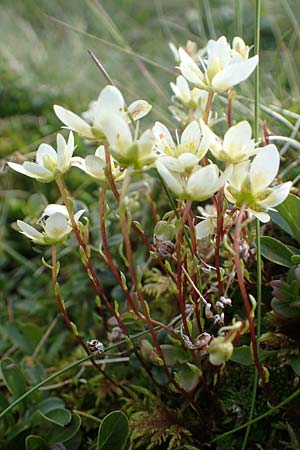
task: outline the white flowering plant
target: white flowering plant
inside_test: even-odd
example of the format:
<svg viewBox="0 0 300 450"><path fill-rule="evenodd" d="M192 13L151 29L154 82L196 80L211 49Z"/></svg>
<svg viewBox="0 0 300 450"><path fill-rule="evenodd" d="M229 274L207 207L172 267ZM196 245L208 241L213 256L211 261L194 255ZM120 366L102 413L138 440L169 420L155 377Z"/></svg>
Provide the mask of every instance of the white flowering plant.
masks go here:
<svg viewBox="0 0 300 450"><path fill-rule="evenodd" d="M130 358L135 358L157 391L172 398L174 394L183 401L193 419L203 420L203 401L207 395L213 402L227 365L239 361L242 353L254 368L270 403L276 403L267 368L260 356L260 333L257 329L256 311L261 308L254 287L256 264L260 265L260 222L267 230L272 216L279 218L277 208L288 200L292 184L279 178L280 153L265 132L252 132L253 116L235 118L232 107L238 86L250 78L258 66L259 58L241 37L235 37L231 44L223 36L216 40L209 40L204 49L198 51L191 42L184 48L171 47L176 59L176 73L170 87L172 126L168 128L159 121L144 129L144 117L151 121L151 106L147 100L136 100L128 106L120 90L112 83L106 86L84 114L76 114L64 106L54 105L54 111L66 131L57 134L56 149L44 143L37 148L35 161L8 162L9 168L41 183L54 183L57 187L57 203L48 205L35 225L18 219L17 229L36 246L51 246L51 262L42 261L51 270L55 297L64 320L77 341L95 364L93 357L106 355L106 347L119 344ZM99 336L84 336L71 319L60 290L60 266L56 247L66 245L71 235L75 237L83 267L92 286L101 323ZM77 196L66 187L65 174L69 179L76 168L100 190L98 223L101 237L99 242L91 242L91 221L88 210L73 211ZM214 437L213 431L204 431L201 437L186 425L184 448L195 449ZM114 291L107 289L97 258L107 267L120 293L116 300ZM107 225L113 221L118 226L119 246L118 252ZM89 154L84 158L77 149L75 141L88 149ZM226 112L221 108L218 97L229 104ZM267 254L267 242L263 251Z"/></svg>

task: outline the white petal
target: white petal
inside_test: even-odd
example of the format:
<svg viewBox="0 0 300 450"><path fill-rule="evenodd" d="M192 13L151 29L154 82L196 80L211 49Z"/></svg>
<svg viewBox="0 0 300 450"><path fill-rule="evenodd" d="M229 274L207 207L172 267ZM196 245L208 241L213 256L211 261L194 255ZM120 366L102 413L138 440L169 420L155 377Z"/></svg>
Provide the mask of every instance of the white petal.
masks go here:
<svg viewBox="0 0 300 450"><path fill-rule="evenodd" d="M181 60L180 68L182 75L189 81L199 86L200 87L205 87L204 83L203 81L204 77L200 69L190 56L181 48L179 50L180 62Z"/></svg>
<svg viewBox="0 0 300 450"><path fill-rule="evenodd" d="M139 154L140 154L141 159L145 158L153 151L154 147L154 138L152 130L149 130L149 129L144 132L143 132L138 141ZM153 152L153 156L156 157L156 156Z"/></svg>
<svg viewBox="0 0 300 450"><path fill-rule="evenodd" d="M231 176L233 171L233 166L231 163L225 170L219 177L219 178L215 186L215 190L218 190L222 188Z"/></svg>
<svg viewBox="0 0 300 450"><path fill-rule="evenodd" d="M176 97L182 100L183 102L188 103L191 99L191 93L190 88L188 83L184 77L180 75L181 76L178 76L176 80L176 84L172 83L170 83L172 89Z"/></svg>
<svg viewBox="0 0 300 450"><path fill-rule="evenodd" d="M280 161L280 156L278 150L274 144L270 144L260 149L258 153L252 162L250 168L249 172L251 187L253 193L258 192L265 189L273 181L277 174L279 169Z"/></svg>
<svg viewBox="0 0 300 450"><path fill-rule="evenodd" d="M199 157L191 153L183 153L178 157L178 161L180 166L182 169L183 170L197 166L197 165L199 161Z"/></svg>
<svg viewBox="0 0 300 450"><path fill-rule="evenodd" d="M219 171L218 167L214 164L212 164L202 167L193 173L188 180L187 189L188 194L195 200L204 200L211 196L215 192L214 187L216 184L218 179Z"/></svg>
<svg viewBox="0 0 300 450"><path fill-rule="evenodd" d="M117 115L106 115L102 122L102 129L105 135L108 140L111 147L119 151L126 150L132 145L133 141L130 129L128 125L124 119Z"/></svg>
<svg viewBox="0 0 300 450"><path fill-rule="evenodd" d="M185 128L182 134L181 139L181 145L190 146L191 148L191 153L196 152L199 146L200 146L202 134L201 135L201 130L199 124L194 120Z"/></svg>
<svg viewBox="0 0 300 450"><path fill-rule="evenodd" d="M159 173L169 188L177 194L181 194L183 192L183 188L181 184L177 178L173 176L171 172L160 162L156 160L156 166Z"/></svg>
<svg viewBox="0 0 300 450"><path fill-rule="evenodd" d="M33 227L30 225L20 220L17 220L17 224L20 231L23 234L27 237L35 241L42 241L43 239L43 235Z"/></svg>
<svg viewBox="0 0 300 450"><path fill-rule="evenodd" d="M184 171L184 169L181 165L179 159L171 156L162 156L159 158L159 162L169 169L171 171L180 173Z"/></svg>
<svg viewBox="0 0 300 450"><path fill-rule="evenodd" d="M94 112L95 115L94 120L94 127L101 127L101 122L104 117L108 114L124 115L124 105L125 105L123 96L119 90L119 89L111 85L107 85L101 92L96 102Z"/></svg>
<svg viewBox="0 0 300 450"><path fill-rule="evenodd" d="M258 56L256 55L246 61L240 63L236 63L227 65L224 69L215 75L212 81L212 85L214 89L219 92L223 92L245 80L251 75L258 63Z"/></svg>
<svg viewBox="0 0 300 450"><path fill-rule="evenodd" d="M169 131L166 126L159 122L156 122L153 128L153 132L156 146L161 153L169 154L171 152L175 149L175 144Z"/></svg>
<svg viewBox="0 0 300 450"><path fill-rule="evenodd" d="M88 155L85 159L85 171L97 179L101 181L105 180L106 176L104 171L106 164L105 160L93 155Z"/></svg>
<svg viewBox="0 0 300 450"><path fill-rule="evenodd" d="M102 145L98 147L95 152L95 156L99 158L104 160L105 162L105 149L104 145Z"/></svg>
<svg viewBox="0 0 300 450"><path fill-rule="evenodd" d="M207 48L206 48L209 59L217 58L223 66L228 64L230 60L230 46L225 36L221 36L217 41L213 40L208 41Z"/></svg>
<svg viewBox="0 0 300 450"><path fill-rule="evenodd" d="M257 203L260 205L267 208L271 208L276 206L282 203L287 197L290 191L291 185L292 187L292 182L286 182L272 189L272 191L268 197Z"/></svg>
<svg viewBox="0 0 300 450"><path fill-rule="evenodd" d="M232 174L230 177L229 182L232 187L239 191L241 188L241 186L248 174L250 166L250 161L245 161L238 164L234 164Z"/></svg>
<svg viewBox="0 0 300 450"><path fill-rule="evenodd" d="M197 239L201 239L210 235L211 234L213 234L215 226L214 225L214 221L210 218L209 218L202 221L195 226L196 238Z"/></svg>
<svg viewBox="0 0 300 450"><path fill-rule="evenodd" d="M57 165L59 170L63 173L68 167L70 163L71 156L68 156L67 151L67 144L64 138L61 134L57 134Z"/></svg>
<svg viewBox="0 0 300 450"><path fill-rule="evenodd" d="M259 220L264 223L267 223L270 219L270 215L264 212L260 212L254 211L255 210L249 208L248 211L249 211Z"/></svg>
<svg viewBox="0 0 300 450"><path fill-rule="evenodd" d="M142 118L148 114L151 110L152 109L152 105L146 101L144 100L137 100L130 104L128 108L128 112L129 120L133 119L134 120L138 120Z"/></svg>
<svg viewBox="0 0 300 450"><path fill-rule="evenodd" d="M250 124L246 121L242 121L236 125L231 127L226 133L224 137L223 147L225 152L227 152L232 161L236 155L237 159L240 155L245 153L251 156L253 152L255 145L253 140L251 139L252 131Z"/></svg>
<svg viewBox="0 0 300 450"><path fill-rule="evenodd" d="M62 213L56 212L47 219L45 223L45 232L47 236L53 239L58 239L58 240L67 232L68 228L68 222L66 218Z"/></svg>
<svg viewBox="0 0 300 450"><path fill-rule="evenodd" d="M45 168L33 162L24 162L23 166L26 171L28 172L28 176L35 178L40 181L42 181L49 182L53 180L54 174Z"/></svg>
<svg viewBox="0 0 300 450"><path fill-rule="evenodd" d="M42 216L43 217L48 216L48 217L58 212L63 215L68 219L69 217L68 211L65 205L57 204L49 204L44 210Z"/></svg>
<svg viewBox="0 0 300 450"><path fill-rule="evenodd" d="M54 109L55 113L60 120L71 130L74 131L87 138L93 138L93 134L91 128L86 121L84 121L81 117L70 111L58 105L54 105Z"/></svg>
<svg viewBox="0 0 300 450"><path fill-rule="evenodd" d="M8 166L15 171L30 177L35 178L35 175L30 172L29 172L25 169L23 165L11 162L7 162Z"/></svg>
<svg viewBox="0 0 300 450"><path fill-rule="evenodd" d="M49 157L55 161L57 161L57 154L53 147L47 144L44 143L39 146L39 147L36 154L36 163L40 165L40 166L44 166L44 156L48 156Z"/></svg>

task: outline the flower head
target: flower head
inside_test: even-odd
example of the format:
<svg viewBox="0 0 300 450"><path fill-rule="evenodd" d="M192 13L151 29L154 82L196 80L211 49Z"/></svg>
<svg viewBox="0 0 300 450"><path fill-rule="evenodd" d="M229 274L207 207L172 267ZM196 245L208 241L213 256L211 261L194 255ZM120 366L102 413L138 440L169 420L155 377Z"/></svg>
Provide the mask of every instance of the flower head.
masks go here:
<svg viewBox="0 0 300 450"><path fill-rule="evenodd" d="M153 132L155 140L155 148L160 156L160 160L174 171L181 171L189 166L193 166L198 163L201 158L207 153L209 145L211 133L208 127L201 121L199 123L194 120L185 128L177 145L175 143L168 129L161 122L156 122L153 128Z"/></svg>
<svg viewBox="0 0 300 450"><path fill-rule="evenodd" d="M232 175L229 180L229 183L225 190L225 194L228 200L240 207L246 203L248 211L252 212L260 221L265 222L269 221L270 217L267 213L268 209L276 206L283 202L289 193L292 182L287 182L275 187L270 187L278 172L280 161L279 153L275 145L271 144L259 150L259 152L255 157L252 162L246 161L240 163L234 166Z"/></svg>
<svg viewBox="0 0 300 450"><path fill-rule="evenodd" d="M215 136L215 139L211 139L210 149L211 153L219 160L235 164L246 160L258 152L258 150L255 146L254 140L251 138L252 132L250 124L246 121L242 121L235 125L230 128L225 134L223 142Z"/></svg>
<svg viewBox="0 0 300 450"><path fill-rule="evenodd" d="M79 169L83 171L94 179L98 181L103 183L107 181L106 172L106 166L107 166L105 154L105 147L102 145L95 150L95 155L89 155L85 158L79 157L73 158L72 166L78 167ZM118 166L117 168L112 158L111 163L112 175L116 181L123 177L124 171L121 171Z"/></svg>
<svg viewBox="0 0 300 450"><path fill-rule="evenodd" d="M101 91L97 100L91 103L89 109L83 114L84 118L81 117L59 105L54 105L54 110L56 115L64 124L67 128L90 140L103 140L105 136L104 137L102 122L105 117L112 114L117 115L121 117L128 122L132 120L139 120L151 111L151 105L147 102L143 100L134 101L126 111L124 99L120 91L114 86L108 85Z"/></svg>
<svg viewBox="0 0 300 450"><path fill-rule="evenodd" d="M213 40L209 41L206 47L206 58L202 58L199 54L200 64L200 68L196 63L183 49L179 49L180 65L180 69L183 76L189 81L201 89L213 92L221 93L226 91L232 87L247 79L253 72L258 62L258 55L248 59L248 48L242 39L236 37L233 42L233 48L231 48L225 36L221 36L217 41Z"/></svg>
<svg viewBox="0 0 300 450"><path fill-rule="evenodd" d="M45 209L43 213L40 221L39 221L42 227L42 231L40 231L23 221L18 220L17 223L20 232L33 241L33 243L41 245L49 245L63 242L69 235L72 229L67 209L64 205L53 204L49 204ZM85 211L85 210L79 210L74 216L76 223Z"/></svg>
<svg viewBox="0 0 300 450"><path fill-rule="evenodd" d="M122 117L113 114L109 115L107 114L102 123L104 133L110 145L110 151L114 159L123 167L127 167L131 166L138 169L153 163L156 158L154 151L154 139L151 130L147 130L137 139L133 138L129 125Z"/></svg>
<svg viewBox="0 0 300 450"><path fill-rule="evenodd" d="M156 162L156 166L159 173L169 188L180 198L184 200L192 200L203 201L209 198L223 186L230 176L232 171L232 166L229 166L222 174L216 164L210 164L200 168L196 163L191 171L189 163L187 171L183 165L181 171L175 170L169 167L166 163L159 159Z"/></svg>
<svg viewBox="0 0 300 450"><path fill-rule="evenodd" d="M68 171L72 164L72 156L75 148L74 145L74 137L72 132L70 132L67 143L61 134L57 134L57 151L51 146L47 144L41 144L38 149L36 155L36 162L25 162L21 165L16 163L8 162L9 167L18 172L35 179L38 181L46 183L51 182L59 173L62 174Z"/></svg>

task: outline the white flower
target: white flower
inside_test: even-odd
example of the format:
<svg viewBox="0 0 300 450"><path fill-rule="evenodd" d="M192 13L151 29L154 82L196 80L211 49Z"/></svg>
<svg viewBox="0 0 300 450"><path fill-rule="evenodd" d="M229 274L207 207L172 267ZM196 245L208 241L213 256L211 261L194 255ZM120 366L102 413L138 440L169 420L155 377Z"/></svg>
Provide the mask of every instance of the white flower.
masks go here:
<svg viewBox="0 0 300 450"><path fill-rule="evenodd" d="M46 208L44 210L41 218L44 219L51 216L56 213L60 213L61 214L68 220L69 220L69 214L67 209L65 205L57 204L48 204ZM84 213L86 209L81 209L74 214L75 221L78 222L80 218Z"/></svg>
<svg viewBox="0 0 300 450"><path fill-rule="evenodd" d="M79 157L73 158L72 166L74 166L78 168L96 180L100 182L107 182L106 171L106 166L105 147L102 145L97 148L94 155L89 155L85 158ZM124 173L119 168L115 166L113 159L111 159L111 167L113 176L116 181L123 177Z"/></svg>
<svg viewBox="0 0 300 450"><path fill-rule="evenodd" d="M17 221L17 224L20 230L20 232L30 239L35 243L41 245L49 245L61 242L65 240L72 230L72 228L69 224L65 216L58 211L50 216L44 221L43 225L44 231L40 232L30 225L20 220Z"/></svg>
<svg viewBox="0 0 300 450"><path fill-rule="evenodd" d="M182 76L178 76L176 79L176 83L171 82L170 85L175 97L179 101L184 105L189 107L202 109L204 110L207 102L208 96L208 92L197 88L190 89L189 85L186 79Z"/></svg>
<svg viewBox="0 0 300 450"><path fill-rule="evenodd" d="M186 168L190 166L193 166L207 153L210 142L211 136L209 128L208 128L201 119L200 124L194 120L185 128L181 136L180 142L176 145L168 129L161 122L156 122L153 131L155 142L155 147L158 153L161 157L161 162L173 170L181 172L182 168Z"/></svg>
<svg viewBox="0 0 300 450"><path fill-rule="evenodd" d="M225 184L232 172L232 166L230 166L221 174L216 164L212 164L202 167L195 165L192 172L188 172L183 169L181 172L172 170L170 170L160 159L156 161L156 166L159 173L169 188L181 199L203 201L209 198Z"/></svg>
<svg viewBox="0 0 300 450"><path fill-rule="evenodd" d="M288 182L284 183L273 188L269 186L275 178L278 172L280 161L279 153L275 145L271 144L259 150L259 152L255 157L252 162L248 161L242 162L234 166L233 172L228 185L225 190L225 194L228 200L240 207L246 202L248 211L252 212L260 221L265 222L269 221L270 217L267 213L268 209L275 207L284 201L290 190L292 183Z"/></svg>
<svg viewBox="0 0 300 450"><path fill-rule="evenodd" d="M175 118L181 122L185 123L191 121L192 118L197 120L205 115L205 109L207 104L208 98L208 92L195 87L191 90L186 79L181 75L176 78L176 83L171 82L170 85L173 92L174 96L175 105L170 106L169 108ZM185 113L181 105L189 109L187 113ZM211 121L212 114L210 111L208 123L212 122Z"/></svg>
<svg viewBox="0 0 300 450"><path fill-rule="evenodd" d="M249 53L250 47L246 45L243 39L239 37L235 36L232 43L232 48L234 52L236 52L241 56L243 60L247 60L249 56Z"/></svg>
<svg viewBox="0 0 300 450"><path fill-rule="evenodd" d="M195 58L197 55L197 45L194 41L188 40L184 48L185 48L185 51L193 58ZM170 42L169 45L169 47L173 54L175 61L178 62L180 61L179 50L174 44Z"/></svg>
<svg viewBox="0 0 300 450"><path fill-rule="evenodd" d="M109 143L110 147L110 151L114 159L123 167L133 166L134 168L139 169L152 163L156 158L154 151L154 138L152 133L150 130L146 130L138 139L134 139L129 126L127 122L121 116L110 114L112 115L106 115L102 123L104 132Z"/></svg>
<svg viewBox="0 0 300 450"><path fill-rule="evenodd" d="M9 167L18 172L35 179L38 181L47 183L52 181L59 173L62 174L68 171L72 163L72 156L75 148L74 145L74 137L71 131L67 143L61 134L57 134L57 151L55 151L53 147L47 144L41 144L38 149L36 155L36 162L25 162L21 165L16 163L8 162Z"/></svg>
<svg viewBox="0 0 300 450"><path fill-rule="evenodd" d="M179 49L180 65L180 69L182 74L186 79L200 88L213 92L221 93L226 91L232 87L247 79L252 73L258 63L258 56L256 55L249 59L247 58L246 45L243 49L241 38L235 38L234 47L232 50L224 35L216 41L211 39L208 43L206 49L207 58L205 59L200 56L200 68L196 63L182 48Z"/></svg>
<svg viewBox="0 0 300 450"><path fill-rule="evenodd" d="M54 204L49 204L45 209L39 222L42 225L43 231L39 231L35 228L23 221L18 220L17 223L20 232L33 241L33 243L41 245L49 245L61 242L65 240L71 232L72 228L67 209L64 205ZM85 210L83 209L77 212L74 216L76 222L78 222Z"/></svg>
<svg viewBox="0 0 300 450"><path fill-rule="evenodd" d="M252 156L258 152L258 150L255 146L255 143L253 139L251 139L252 131L250 124L246 121L242 121L228 129L224 137L223 143L219 138L211 139L210 150L214 157L222 161L226 161L228 163L239 163L248 159Z"/></svg>
<svg viewBox="0 0 300 450"><path fill-rule="evenodd" d="M58 105L54 105L54 111L58 118L65 124L67 128L78 133L80 135L87 139L92 140L104 139L104 135L103 131L102 122L106 115L118 115L129 122L132 120L138 120L148 114L152 107L149 103L143 100L138 100L132 103L126 111L124 99L120 91L115 86L107 85L100 93L98 99L90 104L89 110L84 113L83 115L86 120L72 112Z"/></svg>

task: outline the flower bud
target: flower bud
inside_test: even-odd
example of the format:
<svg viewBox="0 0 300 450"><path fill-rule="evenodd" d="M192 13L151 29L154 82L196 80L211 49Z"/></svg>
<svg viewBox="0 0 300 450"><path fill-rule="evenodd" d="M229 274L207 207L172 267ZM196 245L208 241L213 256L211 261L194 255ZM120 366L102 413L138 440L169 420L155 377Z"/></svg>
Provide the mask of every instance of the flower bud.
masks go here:
<svg viewBox="0 0 300 450"><path fill-rule="evenodd" d="M222 364L229 360L231 358L233 351L234 347L230 341L226 340L226 338L222 336L220 336L216 338L210 343L208 350L209 356L209 362L213 365L217 366Z"/></svg>

